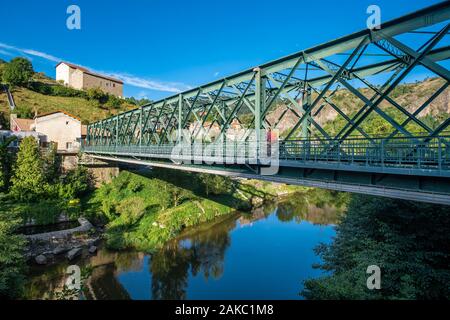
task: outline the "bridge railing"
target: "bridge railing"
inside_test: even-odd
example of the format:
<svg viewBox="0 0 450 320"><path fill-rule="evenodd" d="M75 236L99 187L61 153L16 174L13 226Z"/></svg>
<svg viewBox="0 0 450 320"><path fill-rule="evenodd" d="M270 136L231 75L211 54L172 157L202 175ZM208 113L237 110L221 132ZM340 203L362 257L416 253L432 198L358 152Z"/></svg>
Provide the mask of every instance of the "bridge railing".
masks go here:
<svg viewBox="0 0 450 320"><path fill-rule="evenodd" d="M371 140L358 138L349 139L339 142L326 142L318 140L299 140L282 142L280 148L280 160L308 161L321 162L332 162L347 163L370 166L382 166L443 169L450 169L450 141L449 137L441 137L376 138Z"/></svg>
<svg viewBox="0 0 450 320"><path fill-rule="evenodd" d="M270 154L264 153L266 159L275 156L281 161L301 163L314 163L345 164L370 167L393 167L417 169L450 170L450 136L434 137L376 138L370 140L359 138L348 138L342 141L329 141L309 139L305 140L278 141L279 150L275 153L275 145L271 147ZM247 162L254 161L256 157L255 145L249 142L239 142L227 141L227 145L221 150L213 148L211 144L193 145L188 152L182 155L188 158L197 159L205 158L205 149L210 148L209 157L223 157L225 163L242 163L242 158ZM150 158L158 158L171 159L175 144L167 144L165 145L88 145L83 146L83 151L90 153L110 154L128 156L138 156ZM234 149L234 154L227 154L225 149Z"/></svg>

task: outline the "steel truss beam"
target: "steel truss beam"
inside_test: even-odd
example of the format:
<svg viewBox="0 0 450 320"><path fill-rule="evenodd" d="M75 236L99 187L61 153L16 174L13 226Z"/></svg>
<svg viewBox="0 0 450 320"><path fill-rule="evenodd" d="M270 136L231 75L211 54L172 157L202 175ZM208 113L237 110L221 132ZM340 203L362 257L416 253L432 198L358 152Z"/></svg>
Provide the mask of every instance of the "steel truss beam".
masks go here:
<svg viewBox="0 0 450 320"><path fill-rule="evenodd" d="M281 135L282 142L299 139L310 139L314 137L325 146L321 153L335 152L337 146L356 133L373 145L376 137L363 126L369 117L379 117L391 127L385 138L408 137L414 139L417 130L432 137L440 136L450 124L448 117L432 128L419 115L449 88L450 71L440 62L450 59L450 47L446 37L450 28L447 23L439 32L421 33L421 29L447 22L450 18L450 2L444 2L383 24L380 30L364 30L314 47L169 97L92 124L88 126L87 144L91 146L163 146L174 144L183 137L180 133L174 138L174 131L185 129L190 131L192 141L198 140L205 141L205 137L218 127L217 140L226 139L226 130L235 122L245 131L241 139L248 140L250 129L260 131L266 128L279 128L289 113L297 121ZM429 96L416 110L410 111L400 104L390 95L418 65L424 68L431 74L442 79L441 87ZM363 104L358 110L349 114L335 98L340 90L345 90ZM332 108L343 124L336 132L329 131L320 119L327 108ZM430 38L416 49L398 37L405 34L414 37L426 37ZM384 76L387 80L380 86L374 84L372 78ZM394 110L401 116L392 116Z"/></svg>

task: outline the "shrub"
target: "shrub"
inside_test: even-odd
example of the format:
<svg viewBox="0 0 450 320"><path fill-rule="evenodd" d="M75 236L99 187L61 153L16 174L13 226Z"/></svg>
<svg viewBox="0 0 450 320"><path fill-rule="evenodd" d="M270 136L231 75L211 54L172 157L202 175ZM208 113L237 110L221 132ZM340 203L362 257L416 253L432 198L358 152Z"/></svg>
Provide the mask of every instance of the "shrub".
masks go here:
<svg viewBox="0 0 450 320"><path fill-rule="evenodd" d="M116 207L116 211L120 214L120 218L128 225L136 223L143 215L145 212L146 207L143 199L139 197L131 197L121 201Z"/></svg>
<svg viewBox="0 0 450 320"><path fill-rule="evenodd" d="M108 100L105 105L108 109L116 109L121 107L122 103L121 99L113 95L109 95L108 98Z"/></svg>
<svg viewBox="0 0 450 320"><path fill-rule="evenodd" d="M108 100L108 95L105 93L99 88L92 88L87 90L87 97L89 100L93 100L98 102L99 103L103 104L107 102Z"/></svg>
<svg viewBox="0 0 450 320"><path fill-rule="evenodd" d="M92 179L87 169L83 166L79 166L74 170L69 172L63 180L63 182L59 184L59 197L61 198L70 200L84 195L91 189L92 185Z"/></svg>
<svg viewBox="0 0 450 320"><path fill-rule="evenodd" d="M16 113L19 118L29 119L33 119L34 115L32 108L28 106L24 105L19 105L21 106L17 106L15 110Z"/></svg>
<svg viewBox="0 0 450 320"><path fill-rule="evenodd" d="M25 241L23 237L15 234L16 230L20 226L21 221L14 213L10 212L0 212L0 298L8 298L12 299L20 297L21 289L24 280L25 266L25 260L23 252L25 245Z"/></svg>

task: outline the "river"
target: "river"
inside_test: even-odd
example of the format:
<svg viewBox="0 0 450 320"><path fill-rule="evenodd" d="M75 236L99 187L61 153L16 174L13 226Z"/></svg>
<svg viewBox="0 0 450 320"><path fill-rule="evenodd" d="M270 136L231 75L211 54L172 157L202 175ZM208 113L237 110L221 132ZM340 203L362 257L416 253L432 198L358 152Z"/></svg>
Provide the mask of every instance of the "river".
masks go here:
<svg viewBox="0 0 450 320"><path fill-rule="evenodd" d="M84 268L89 265L90 275L85 282L85 299L302 299L300 293L303 281L308 278L320 276L322 272L312 267L320 261L313 249L320 243L329 243L335 234L334 227L343 209L329 203L311 204L310 197L303 195L295 195L275 204L267 204L249 214L236 214L226 216L209 223L187 230L176 239L166 244L164 248L152 254L130 251L116 253L101 247L95 256L85 256L74 263ZM31 267L25 296L30 299L42 299L52 297L52 292L63 284L68 263L64 261L56 265L48 267Z"/></svg>

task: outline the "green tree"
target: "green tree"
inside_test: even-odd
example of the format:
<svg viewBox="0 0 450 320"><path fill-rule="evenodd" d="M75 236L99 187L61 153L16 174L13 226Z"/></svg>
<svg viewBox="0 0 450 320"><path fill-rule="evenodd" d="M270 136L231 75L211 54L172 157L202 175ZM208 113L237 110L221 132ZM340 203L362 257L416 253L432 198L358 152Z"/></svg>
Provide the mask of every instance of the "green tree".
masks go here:
<svg viewBox="0 0 450 320"><path fill-rule="evenodd" d="M11 143L17 139L14 135L5 139L4 141L0 142L0 191L7 191L9 185L12 167L13 157L12 153L8 151L8 147Z"/></svg>
<svg viewBox="0 0 450 320"><path fill-rule="evenodd" d="M47 182L51 183L55 183L58 181L60 174L61 163L61 159L59 155L57 153L57 144L53 143L51 143L48 149L44 154L44 171Z"/></svg>
<svg viewBox="0 0 450 320"><path fill-rule="evenodd" d="M86 167L82 166L78 166L75 170L69 171L67 175L60 186L59 197L66 199L74 199L83 195L92 188L92 178L89 172Z"/></svg>
<svg viewBox="0 0 450 320"><path fill-rule="evenodd" d="M22 236L16 234L15 232L21 221L14 213L8 212L0 211L0 299L5 298L13 299L20 297L22 285L24 280L25 266L25 261L23 252L25 245L25 241Z"/></svg>
<svg viewBox="0 0 450 320"><path fill-rule="evenodd" d="M19 200L29 201L36 200L39 196L43 194L46 187L46 180L44 175L43 164L40 154L38 144L34 137L26 137L21 141L18 154L17 155L17 160L14 166L12 179L11 180L12 184L10 192L13 197Z"/></svg>
<svg viewBox="0 0 450 320"><path fill-rule="evenodd" d="M32 77L34 73L33 67L30 61L22 57L18 57L11 60L4 68L2 74L2 78L3 82L11 85L15 85L22 86L28 84Z"/></svg>
<svg viewBox="0 0 450 320"><path fill-rule="evenodd" d="M224 194L230 191L230 187L232 186L232 182L230 178L217 175L207 174L200 174L199 177L203 184L205 188L205 191L207 196L210 194L217 195Z"/></svg>
<svg viewBox="0 0 450 320"><path fill-rule="evenodd" d="M4 112L0 112L0 130L8 130L10 129L10 125L9 120Z"/></svg>
<svg viewBox="0 0 450 320"><path fill-rule="evenodd" d="M414 202L368 196L355 195L351 201L347 214L337 228L337 236L331 245L320 245L316 250L323 262L319 267L328 274L319 278L307 280L302 294L309 299L450 299L450 271L448 267L450 259L450 213L447 206L432 205ZM381 269L381 290L369 290L366 285L367 277L366 270L369 265L378 265Z"/></svg>

